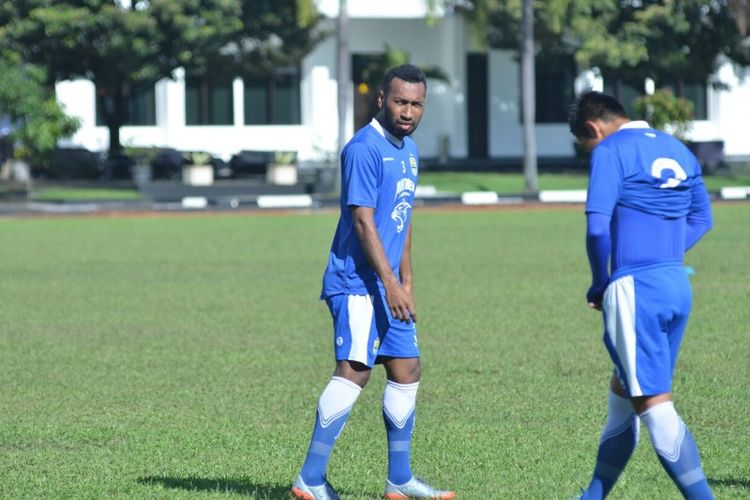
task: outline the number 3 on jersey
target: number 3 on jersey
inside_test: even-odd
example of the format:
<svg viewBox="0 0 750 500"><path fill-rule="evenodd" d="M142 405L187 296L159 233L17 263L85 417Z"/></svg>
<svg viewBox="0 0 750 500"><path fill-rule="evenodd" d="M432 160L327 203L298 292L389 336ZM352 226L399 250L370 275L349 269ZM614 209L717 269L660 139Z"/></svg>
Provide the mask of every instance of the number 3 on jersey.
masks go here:
<svg viewBox="0 0 750 500"><path fill-rule="evenodd" d="M683 181L687 179L687 174L677 161L671 158L658 158L651 164L651 175L658 179L662 179L662 173L666 170L670 170L674 173L671 176L667 177L665 182L659 186L661 189L672 188L676 187Z"/></svg>

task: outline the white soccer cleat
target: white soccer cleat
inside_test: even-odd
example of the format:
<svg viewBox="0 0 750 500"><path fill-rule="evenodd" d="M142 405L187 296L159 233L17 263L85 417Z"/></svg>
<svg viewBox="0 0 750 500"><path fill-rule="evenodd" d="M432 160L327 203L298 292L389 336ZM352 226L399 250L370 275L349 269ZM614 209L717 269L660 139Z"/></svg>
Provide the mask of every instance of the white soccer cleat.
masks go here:
<svg viewBox="0 0 750 500"><path fill-rule="evenodd" d="M327 480L325 480L323 484L318 486L310 486L306 485L301 476L298 476L293 485L290 491L291 495L296 499L301 500L339 500L339 496Z"/></svg>
<svg viewBox="0 0 750 500"><path fill-rule="evenodd" d="M400 485L396 485L387 480L384 498L391 500L395 500L415 498L420 498L444 500L451 500L456 498L455 492L451 491L443 491L433 488L417 477L413 477L407 483Z"/></svg>

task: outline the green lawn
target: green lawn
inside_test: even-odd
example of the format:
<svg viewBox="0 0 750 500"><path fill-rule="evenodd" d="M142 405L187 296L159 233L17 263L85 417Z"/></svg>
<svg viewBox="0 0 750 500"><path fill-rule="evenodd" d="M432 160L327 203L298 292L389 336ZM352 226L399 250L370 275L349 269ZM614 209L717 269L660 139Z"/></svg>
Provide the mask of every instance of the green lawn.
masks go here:
<svg viewBox="0 0 750 500"><path fill-rule="evenodd" d="M244 215L130 218L60 218L0 220L2 276L0 283L0 498L283 498L305 456L317 399L333 369L328 309L316 299L336 219L331 213L310 215ZM414 217L414 261L424 367L413 447L414 470L438 484L455 488L461 499L568 498L588 481L604 416L609 363L601 342L601 318L584 305L588 279L581 209L549 209L446 213L419 210ZM748 204L715 206L716 228L688 257L694 269L694 311L673 388L679 409L701 447L705 470L719 499L750 497L750 386L750 312ZM332 456L329 478L347 500L382 497L387 452L380 407L384 375L379 368L359 400ZM611 498L681 498L656 460L644 429L642 442Z"/></svg>
<svg viewBox="0 0 750 500"><path fill-rule="evenodd" d="M133 189L84 188L58 187L45 187L32 191L30 198L36 201L76 201L80 202L95 201L126 201L141 200L141 195L137 190Z"/></svg>
<svg viewBox="0 0 750 500"><path fill-rule="evenodd" d="M521 174L463 172L438 172L422 171L420 175L419 182L421 186L434 185L441 192L490 191L509 194L520 193L524 191L524 178ZM541 173L538 178L538 189L543 190L553 190L586 189L589 177L585 174L547 174ZM716 191L728 186L750 186L750 173L728 176L704 175L704 182L709 190Z"/></svg>
<svg viewBox="0 0 750 500"><path fill-rule="evenodd" d="M521 194L524 190L524 177L520 174L461 172L438 172L422 171L420 175L420 186L432 185L442 192L458 193L468 191L493 191L505 194ZM65 201L78 202L113 201L135 201L143 199L140 192L133 189L83 188L46 186L32 191L30 198L36 201L45 202ZM585 174L543 174L539 175L538 184L539 190L578 189L586 189L588 178ZM717 191L726 186L750 186L750 173L730 176L704 176L705 182L709 190Z"/></svg>

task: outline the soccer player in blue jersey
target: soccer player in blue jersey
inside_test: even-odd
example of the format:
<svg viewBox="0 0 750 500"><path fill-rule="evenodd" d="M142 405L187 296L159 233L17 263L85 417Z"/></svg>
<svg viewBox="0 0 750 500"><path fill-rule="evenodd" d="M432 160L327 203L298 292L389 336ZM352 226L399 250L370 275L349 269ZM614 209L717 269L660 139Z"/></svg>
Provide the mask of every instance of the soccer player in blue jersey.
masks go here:
<svg viewBox="0 0 750 500"><path fill-rule="evenodd" d="M691 307L691 288L683 261L684 253L699 241L712 225L710 202L697 159L681 142L667 134L650 128L646 122L629 120L621 104L613 97L589 90L579 96L571 110L570 129L581 145L592 152L590 178L585 211L587 218L586 246L592 274L592 283L587 293L588 305L603 312L605 345L615 365L608 397L608 417L601 437L592 480L581 498L598 499L606 497L626 465L638 442L640 422L644 423L661 464L684 496L690 499L709 499L713 497L702 468L697 446L689 430L678 414L672 400L672 378Z"/></svg>
<svg viewBox="0 0 750 500"><path fill-rule="evenodd" d="M290 491L295 498L307 500L337 499L338 495L326 479L326 467L335 442L341 432L358 397L368 381L374 364L383 364L388 378L381 401L388 446L388 466L385 497L391 499L420 498L453 499L454 492L436 490L413 475L410 466L410 447L421 368L415 324L417 320L413 290L413 276L411 260L411 217L418 175L418 153L414 142L409 136L418 126L423 112L426 93L426 80L422 71L411 65L402 65L386 72L378 99L379 113L371 122L360 129L344 148L341 155L341 213L323 278L321 298L326 301L333 319L333 338L336 366L332 377L319 399L312 437L302 469Z"/></svg>

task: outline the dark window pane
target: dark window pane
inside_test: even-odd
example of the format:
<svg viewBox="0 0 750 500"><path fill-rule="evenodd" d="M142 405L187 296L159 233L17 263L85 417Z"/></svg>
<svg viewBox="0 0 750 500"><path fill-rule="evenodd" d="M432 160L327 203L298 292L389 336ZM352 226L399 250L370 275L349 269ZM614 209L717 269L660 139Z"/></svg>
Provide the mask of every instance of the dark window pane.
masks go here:
<svg viewBox="0 0 750 500"><path fill-rule="evenodd" d="M572 56L566 55L558 55L554 56L537 57L535 69L536 101L536 123L562 123L567 122L570 105L574 98L575 63Z"/></svg>
<svg viewBox="0 0 750 500"><path fill-rule="evenodd" d="M698 83L684 83L684 93L683 97L692 102L694 107L694 119L699 120L707 120L707 90L705 85Z"/></svg>
<svg viewBox="0 0 750 500"><path fill-rule="evenodd" d="M186 100L186 125L196 125L201 124L200 117L200 87L197 80L186 80L186 86L185 90Z"/></svg>
<svg viewBox="0 0 750 500"><path fill-rule="evenodd" d="M251 125L260 125L269 123L268 114L268 84L264 81L253 81L245 79L244 102L244 107L245 123Z"/></svg>
<svg viewBox="0 0 750 500"><path fill-rule="evenodd" d="M210 114L209 124L214 125L229 125L233 124L233 110L232 89L231 84L224 84L212 86L209 95L209 116Z"/></svg>
<svg viewBox="0 0 750 500"><path fill-rule="evenodd" d="M300 124L300 86L299 67L281 69L274 77L267 78L245 78L244 105L245 123L252 125L279 124Z"/></svg>
<svg viewBox="0 0 750 500"><path fill-rule="evenodd" d="M186 125L233 125L233 106L232 81L213 81L203 78L188 77L186 81Z"/></svg>
<svg viewBox="0 0 750 500"><path fill-rule="evenodd" d="M274 110L273 122L276 124L296 124L300 123L300 93L299 74L281 76L275 83L274 102L273 110Z"/></svg>
<svg viewBox="0 0 750 500"><path fill-rule="evenodd" d="M123 125L142 126L151 126L156 124L155 115L155 89L153 85L149 87L134 89L126 104L127 105L128 118ZM101 126L106 125L103 110L107 107L113 108L114 104L112 100L108 98L105 92L101 89L97 87L96 94L96 125Z"/></svg>

